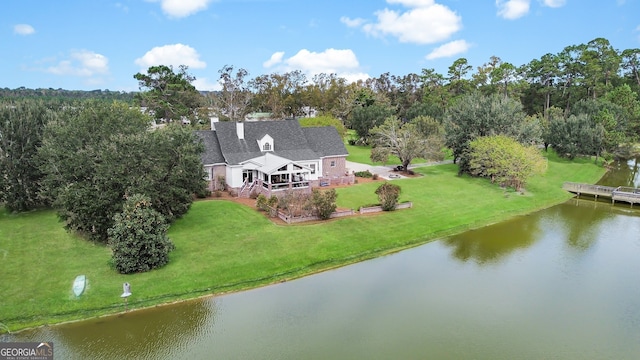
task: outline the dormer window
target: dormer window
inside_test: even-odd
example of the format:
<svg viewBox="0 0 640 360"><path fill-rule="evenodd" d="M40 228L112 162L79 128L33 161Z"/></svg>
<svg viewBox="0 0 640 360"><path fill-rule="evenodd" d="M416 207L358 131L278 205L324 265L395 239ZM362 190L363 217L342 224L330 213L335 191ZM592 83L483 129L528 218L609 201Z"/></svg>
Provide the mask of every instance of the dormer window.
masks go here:
<svg viewBox="0 0 640 360"><path fill-rule="evenodd" d="M257 140L259 147L263 152L274 151L274 140L270 135L266 134L261 138L257 139Z"/></svg>

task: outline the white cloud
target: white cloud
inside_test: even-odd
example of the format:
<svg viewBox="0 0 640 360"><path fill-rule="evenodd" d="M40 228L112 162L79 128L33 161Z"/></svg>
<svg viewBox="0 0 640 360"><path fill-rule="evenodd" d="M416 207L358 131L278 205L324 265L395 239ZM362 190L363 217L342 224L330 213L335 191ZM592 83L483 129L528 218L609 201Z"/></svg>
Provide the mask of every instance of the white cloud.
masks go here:
<svg viewBox="0 0 640 360"><path fill-rule="evenodd" d="M189 16L198 12L206 9L212 0L146 0L152 2L160 2L161 4L162 11L166 14L171 17L177 18L181 18Z"/></svg>
<svg viewBox="0 0 640 360"><path fill-rule="evenodd" d="M23 35L30 35L36 32L35 31L35 30L31 25L27 24L18 24L13 27L15 35L16 34Z"/></svg>
<svg viewBox="0 0 640 360"><path fill-rule="evenodd" d="M206 62L200 60L200 56L196 50L189 46L178 43L178 44L167 45L154 48L145 53L145 55L135 60L135 63L145 70L150 66L164 65L177 67L181 65L185 65L192 69L205 68L206 66Z"/></svg>
<svg viewBox="0 0 640 360"><path fill-rule="evenodd" d="M430 53L426 57L427 60L431 60L441 58L452 57L452 56L466 52L471 45L464 40L457 40L442 45L435 49Z"/></svg>
<svg viewBox="0 0 640 360"><path fill-rule="evenodd" d="M566 4L566 0L543 0L543 4L546 6L554 8L556 8L564 6Z"/></svg>
<svg viewBox="0 0 640 360"><path fill-rule="evenodd" d="M284 52L277 52L273 54L272 55L269 60L268 60L263 63L263 67L268 68L269 68L279 63L281 63L284 55Z"/></svg>
<svg viewBox="0 0 640 360"><path fill-rule="evenodd" d="M222 86L217 82L211 82L206 78L197 78L197 79L192 82L194 83L192 83L197 90L202 91L217 91L222 90Z"/></svg>
<svg viewBox="0 0 640 360"><path fill-rule="evenodd" d="M498 14L499 16L509 20L514 20L526 15L530 9L530 0L496 0L496 5L498 8ZM550 0L545 0L548 2Z"/></svg>
<svg viewBox="0 0 640 360"><path fill-rule="evenodd" d="M107 74L109 70L108 63L108 58L100 54L86 50L75 50L70 53L69 57L59 61L57 64L46 68L43 71L57 75L74 76L89 78L93 77L97 75Z"/></svg>
<svg viewBox="0 0 640 360"><path fill-rule="evenodd" d="M365 33L374 36L390 35L396 37L401 42L424 44L430 44L446 40L462 28L461 17L444 5L438 4L431 0L386 0L390 4L400 4L410 9L406 11L391 10L387 8L374 12L377 18L376 22L371 23L360 19L352 19L344 17L340 20L348 26L355 27L360 26Z"/></svg>
<svg viewBox="0 0 640 360"><path fill-rule="evenodd" d="M284 52L278 52L273 54L269 60L264 63L266 68L278 65L276 70L284 71L285 72L299 70L310 78L317 74L324 73L329 74L333 73L350 81L369 78L369 75L360 70L360 65L355 54L349 49L334 49L330 48L322 52L313 52L306 49L301 50L290 58L284 59ZM279 61L273 61L274 59Z"/></svg>
<svg viewBox="0 0 640 360"><path fill-rule="evenodd" d="M365 23L365 20L361 18L358 18L352 19L348 17L344 16L343 15L340 19L340 21L349 27L358 27Z"/></svg>

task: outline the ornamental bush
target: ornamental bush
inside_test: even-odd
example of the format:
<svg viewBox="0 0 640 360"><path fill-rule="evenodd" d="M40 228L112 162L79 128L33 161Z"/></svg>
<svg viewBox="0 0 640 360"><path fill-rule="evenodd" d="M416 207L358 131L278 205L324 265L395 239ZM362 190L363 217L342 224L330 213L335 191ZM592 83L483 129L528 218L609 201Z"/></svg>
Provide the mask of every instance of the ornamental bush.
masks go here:
<svg viewBox="0 0 640 360"><path fill-rule="evenodd" d="M378 196L381 206L384 211L394 211L397 204L401 190L400 186L386 182L377 188L375 192Z"/></svg>
<svg viewBox="0 0 640 360"><path fill-rule="evenodd" d="M337 196L335 189L321 191L317 189L313 189L311 201L314 209L315 214L323 220L329 219L331 215L337 208L336 202Z"/></svg>
<svg viewBox="0 0 640 360"><path fill-rule="evenodd" d="M109 243L112 249L112 263L118 272L124 274L149 271L163 266L169 262L169 252L174 249L174 245L167 236L168 225L163 215L152 208L150 198L144 195L138 194L128 197L123 206L123 211L114 217L114 226L108 229Z"/></svg>

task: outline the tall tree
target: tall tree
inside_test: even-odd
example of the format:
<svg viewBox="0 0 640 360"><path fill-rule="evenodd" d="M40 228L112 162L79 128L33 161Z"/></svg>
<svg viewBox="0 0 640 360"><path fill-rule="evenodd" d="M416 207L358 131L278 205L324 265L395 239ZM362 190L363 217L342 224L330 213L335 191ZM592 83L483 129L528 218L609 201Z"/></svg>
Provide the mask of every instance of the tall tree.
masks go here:
<svg viewBox="0 0 640 360"><path fill-rule="evenodd" d="M597 38L588 42L582 53L586 78L585 79L588 86L588 92L594 100L598 95L602 95L611 88L611 80L617 75L620 63L620 58L617 52L611 45L607 39L601 38Z"/></svg>
<svg viewBox="0 0 640 360"><path fill-rule="evenodd" d="M42 179L44 175L40 170L37 155L37 150L41 145L44 126L55 117L55 113L47 108L43 101L21 100L0 105L0 203L4 203L5 207L10 211L25 211L33 209L44 204L44 199L40 196Z"/></svg>
<svg viewBox="0 0 640 360"><path fill-rule="evenodd" d="M627 75L638 87L640 90L640 49L637 48L633 49L626 49L622 52L621 57L622 64L621 65Z"/></svg>
<svg viewBox="0 0 640 360"><path fill-rule="evenodd" d="M254 102L252 108L258 111L270 112L274 118L295 117L304 115L304 109L308 104L308 100L303 97L306 93L303 89L307 82L306 77L301 71L297 70L296 71L288 72L281 74L275 73L268 75L262 75L257 77L249 82L250 86L255 90Z"/></svg>
<svg viewBox="0 0 640 360"><path fill-rule="evenodd" d="M467 77L469 73L473 67L468 64L468 60L465 58L458 58L448 69L448 81L449 79L448 87L452 93L454 97L467 93L471 90L472 86L470 82Z"/></svg>
<svg viewBox="0 0 640 360"><path fill-rule="evenodd" d="M558 55L558 63L560 70L560 79L562 90L562 97L564 98L565 104L564 108L566 113L569 113L572 105L576 101L580 100L583 97L578 93L579 87L583 85L585 72L583 58L582 58L587 45L581 44L579 45L573 45L565 47Z"/></svg>
<svg viewBox="0 0 640 360"><path fill-rule="evenodd" d="M534 85L533 88L537 95L541 95L544 99L542 107L542 113L546 118L548 115L548 111L551 106L551 97L555 89L554 85L557 81L559 75L559 60L558 56L548 53L538 59L532 60L526 67L526 78ZM539 113L539 110L534 111Z"/></svg>
<svg viewBox="0 0 640 360"><path fill-rule="evenodd" d="M378 162L387 162L389 155L396 155L400 160L404 170L406 171L409 165L414 158L423 158L429 160L442 160L444 156L442 152L444 141L441 133L437 131L427 136L420 132L415 123L402 123L397 117L389 117L380 125L375 127L370 131L373 140L376 146L372 148L371 155L372 160Z"/></svg>
<svg viewBox="0 0 640 360"><path fill-rule="evenodd" d="M141 92L137 94L136 99L140 105L149 109L156 120L164 120L168 122L179 121L183 119L187 119L193 123L203 115L198 113L203 104L203 97L192 84L196 78L187 73L188 67L182 64L176 74L172 66L160 65L150 67L145 74L141 73L137 73L133 76L138 81Z"/></svg>
<svg viewBox="0 0 640 360"><path fill-rule="evenodd" d="M245 79L248 75L247 70L241 68L234 72L234 67L230 65L226 65L218 71L220 75L219 82L222 87L221 91L213 93L214 99L214 105L217 112L221 117L225 117L232 121L243 121L245 117L249 112L249 108L253 94L249 88L248 83Z"/></svg>
<svg viewBox="0 0 640 360"><path fill-rule="evenodd" d="M540 127L538 123L528 122L519 101L498 95L484 96L477 92L463 96L454 107L449 108L445 123L446 145L453 151L454 161L460 160L459 164L461 173L468 172L468 155L469 143L478 137L496 135L504 135L512 137L523 143L530 143L538 141L540 136Z"/></svg>
<svg viewBox="0 0 640 360"><path fill-rule="evenodd" d="M604 130L601 125L598 126L587 114L582 113L578 115L571 115L567 118L559 117L552 117L549 124L551 137L549 140L552 146L560 156L572 159L579 155L592 155L599 154L601 149Z"/></svg>
<svg viewBox="0 0 640 360"><path fill-rule="evenodd" d="M38 151L43 160L41 169L46 175L44 182L46 191L68 229L78 231L95 240L106 241L107 231L113 224L113 216L121 211L125 196L139 193L150 197L155 209L170 221L186 213L192 201L192 194L205 188L204 175L199 156L203 149L189 129L176 125L149 132L149 117L123 103L111 103L87 102L76 108L71 108L62 113L57 121L50 122L45 128L43 144Z"/></svg>

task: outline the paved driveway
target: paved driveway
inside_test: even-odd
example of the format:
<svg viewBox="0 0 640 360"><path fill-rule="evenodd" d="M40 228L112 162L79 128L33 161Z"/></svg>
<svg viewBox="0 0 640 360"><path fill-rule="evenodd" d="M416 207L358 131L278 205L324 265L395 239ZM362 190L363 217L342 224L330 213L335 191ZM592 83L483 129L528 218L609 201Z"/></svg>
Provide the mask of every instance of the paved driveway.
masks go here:
<svg viewBox="0 0 640 360"><path fill-rule="evenodd" d="M380 166L376 166L348 161L346 161L346 167L349 172L353 171L356 172L369 170L372 174L376 174L380 177L388 180L396 178L403 178L404 176L392 171L395 166L393 165ZM391 177L392 174L395 177Z"/></svg>
<svg viewBox="0 0 640 360"><path fill-rule="evenodd" d="M393 169L396 165L376 165L376 166L348 161L346 161L347 172L355 171L356 172L369 170L373 174L378 174L378 176L388 180L391 180L405 177L398 172L394 172ZM413 168L434 165L449 163L453 163L451 160L443 160L445 161L416 164L409 165L409 169Z"/></svg>

